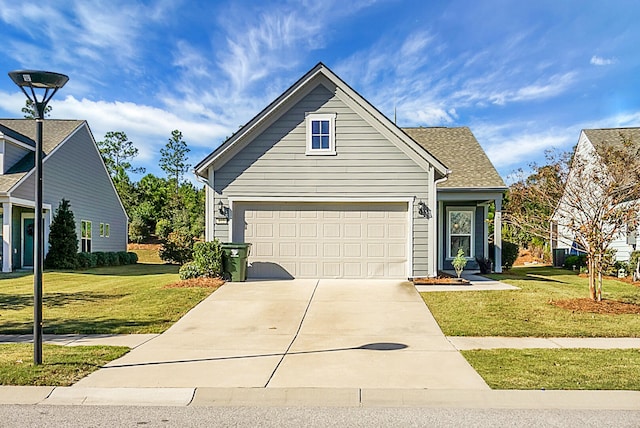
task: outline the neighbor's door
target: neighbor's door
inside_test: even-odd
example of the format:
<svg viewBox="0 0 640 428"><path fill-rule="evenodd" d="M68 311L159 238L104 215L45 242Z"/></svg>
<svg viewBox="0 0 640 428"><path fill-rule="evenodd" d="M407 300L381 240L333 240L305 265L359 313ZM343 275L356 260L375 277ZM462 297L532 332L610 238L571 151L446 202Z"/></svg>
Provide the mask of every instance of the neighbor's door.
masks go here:
<svg viewBox="0 0 640 428"><path fill-rule="evenodd" d="M35 227L34 229L35 222L34 218L23 218L23 236L22 243L23 241L22 257L23 255L22 266L25 267L33 267L34 263L34 241Z"/></svg>

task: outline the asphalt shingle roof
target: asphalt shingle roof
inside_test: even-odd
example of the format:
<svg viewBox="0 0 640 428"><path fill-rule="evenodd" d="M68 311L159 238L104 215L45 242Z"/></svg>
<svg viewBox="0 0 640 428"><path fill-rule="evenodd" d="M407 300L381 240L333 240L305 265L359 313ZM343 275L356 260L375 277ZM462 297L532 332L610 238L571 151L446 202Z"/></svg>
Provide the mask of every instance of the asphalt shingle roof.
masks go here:
<svg viewBox="0 0 640 428"><path fill-rule="evenodd" d="M640 146L640 128L636 127L631 128L615 128L593 129L585 129L583 130L586 135L597 151L605 144L615 145L622 144L621 134L631 139L635 146Z"/></svg>
<svg viewBox="0 0 640 428"><path fill-rule="evenodd" d="M43 132L43 151L45 157L61 143L81 125L85 121L79 120L60 120L48 119L44 121ZM0 119L0 132L13 138L35 147L36 129L36 125L34 119ZM17 183L34 167L34 154L33 152L26 155L14 165L4 174L0 174L0 192L8 192Z"/></svg>
<svg viewBox="0 0 640 428"><path fill-rule="evenodd" d="M452 171L447 180L439 184L437 188L444 189L468 188L472 189L493 188L506 188L506 185L469 128L465 127L448 128L442 127L402 128L411 138Z"/></svg>

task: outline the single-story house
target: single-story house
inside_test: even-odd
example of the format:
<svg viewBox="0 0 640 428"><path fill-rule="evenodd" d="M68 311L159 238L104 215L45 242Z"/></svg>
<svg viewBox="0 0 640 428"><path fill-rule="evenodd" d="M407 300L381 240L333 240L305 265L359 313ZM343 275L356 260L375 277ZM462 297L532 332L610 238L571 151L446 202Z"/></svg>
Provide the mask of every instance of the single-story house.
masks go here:
<svg viewBox="0 0 640 428"><path fill-rule="evenodd" d="M79 241L79 251L126 251L128 218L105 166L87 122L79 120L58 120L46 119L43 125L43 191L45 254L48 250L49 229L53 215L62 199L68 199L76 222L76 231ZM35 158L35 141L36 125L34 119L0 119L0 211L2 248L1 246L2 272L10 272L15 269L33 267L34 256Z"/></svg>
<svg viewBox="0 0 640 428"><path fill-rule="evenodd" d="M601 163L603 150L609 147L615 147L621 144L623 136L631 141L634 147L640 147L640 127L626 128L582 129L574 154L574 158L579 155L587 162ZM569 175L565 192L554 215L554 222L551 236L552 248L564 250L565 254L579 254L583 252L582 247L567 224L571 215L572 198L581 198L585 194L584 183L575 182L577 174L574 168ZM615 250L615 258L619 261L629 261L631 253L637 249L637 231L631 228L622 231L615 237L608 248ZM597 189L591 189L588 193L597 195ZM565 258L559 257L558 264L562 262ZM578 168L587 168L585 165Z"/></svg>
<svg viewBox="0 0 640 428"><path fill-rule="evenodd" d="M488 206L496 203L495 229L496 271L501 267L501 202L506 186L468 128L399 128L323 64L319 63L196 166L195 173L206 185L206 239L252 243L248 276L256 278L396 278L435 276L439 270L451 269L451 261L461 247L469 260L468 269L477 268L475 258L488 258Z"/></svg>

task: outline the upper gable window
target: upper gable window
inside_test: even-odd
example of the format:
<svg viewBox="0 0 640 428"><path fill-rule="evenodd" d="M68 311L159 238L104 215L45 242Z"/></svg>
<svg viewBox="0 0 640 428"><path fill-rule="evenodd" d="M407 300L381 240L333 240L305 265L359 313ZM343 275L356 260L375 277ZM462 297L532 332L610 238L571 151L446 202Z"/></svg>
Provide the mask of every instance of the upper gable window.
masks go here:
<svg viewBox="0 0 640 428"><path fill-rule="evenodd" d="M306 155L336 155L335 144L335 121L336 113L330 114L308 114L306 118Z"/></svg>

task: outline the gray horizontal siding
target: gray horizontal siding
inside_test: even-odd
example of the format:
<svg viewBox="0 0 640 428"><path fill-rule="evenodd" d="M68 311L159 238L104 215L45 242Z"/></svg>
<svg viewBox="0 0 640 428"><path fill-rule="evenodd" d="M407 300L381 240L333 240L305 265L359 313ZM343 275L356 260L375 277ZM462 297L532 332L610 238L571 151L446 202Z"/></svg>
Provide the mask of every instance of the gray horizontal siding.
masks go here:
<svg viewBox="0 0 640 428"><path fill-rule="evenodd" d="M257 197L361 197L365 198L404 197L415 197L414 216L414 275L428 275L428 219L417 218L417 202L422 201L428 203L429 187L428 172L423 169L324 86L317 86L238 153L215 172L215 203L221 200L227 204L228 198ZM306 142L305 113L336 113L336 156L306 156ZM228 237L228 228L224 225L215 225L215 236L223 240Z"/></svg>
<svg viewBox="0 0 640 428"><path fill-rule="evenodd" d="M30 152L28 150L5 141L5 147L3 156L4 168L3 173L10 169L14 165L27 154Z"/></svg>
<svg viewBox="0 0 640 428"><path fill-rule="evenodd" d="M78 240L81 236L80 225L81 220L92 221L92 251L124 251L127 247L127 219L112 184L86 126L83 126L53 153L46 158L43 164L43 201L56 209L63 198L69 200L76 221ZM32 175L12 192L12 196L30 200L34 200L34 176ZM110 238L99 236L99 223L108 223L110 227Z"/></svg>

